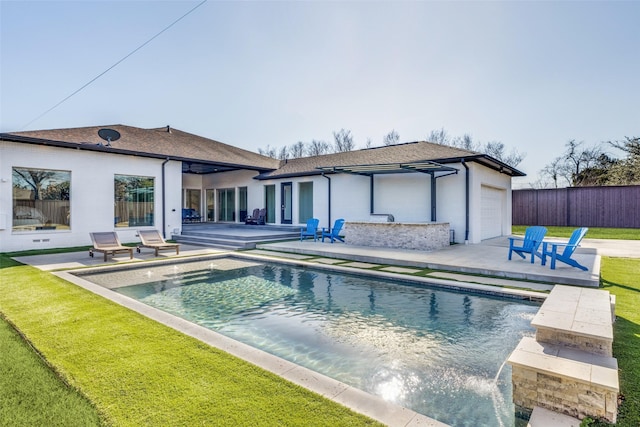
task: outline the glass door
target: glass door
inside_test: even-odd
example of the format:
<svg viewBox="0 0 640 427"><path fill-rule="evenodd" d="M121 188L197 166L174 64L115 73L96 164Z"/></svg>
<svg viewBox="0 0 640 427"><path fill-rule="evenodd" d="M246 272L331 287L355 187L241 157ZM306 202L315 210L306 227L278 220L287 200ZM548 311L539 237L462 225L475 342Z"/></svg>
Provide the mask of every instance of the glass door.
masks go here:
<svg viewBox="0 0 640 427"><path fill-rule="evenodd" d="M239 210L240 214L239 221L244 223L248 214L248 206L247 187L238 187L239 201Z"/></svg>
<svg viewBox="0 0 640 427"><path fill-rule="evenodd" d="M299 223L306 223L308 219L313 218L313 182L299 183Z"/></svg>
<svg viewBox="0 0 640 427"><path fill-rule="evenodd" d="M206 216L205 220L211 222L215 221L215 190L211 189L207 189L206 192L206 213L205 211Z"/></svg>
<svg viewBox="0 0 640 427"><path fill-rule="evenodd" d="M276 213L275 215L276 209L276 189L275 185L267 185L263 188L265 188L265 197L266 217L266 223L275 223Z"/></svg>
<svg viewBox="0 0 640 427"><path fill-rule="evenodd" d="M235 189L231 188L217 190L218 208L218 221L229 222L235 221Z"/></svg>
<svg viewBox="0 0 640 427"><path fill-rule="evenodd" d="M292 182L281 183L281 224L292 224Z"/></svg>

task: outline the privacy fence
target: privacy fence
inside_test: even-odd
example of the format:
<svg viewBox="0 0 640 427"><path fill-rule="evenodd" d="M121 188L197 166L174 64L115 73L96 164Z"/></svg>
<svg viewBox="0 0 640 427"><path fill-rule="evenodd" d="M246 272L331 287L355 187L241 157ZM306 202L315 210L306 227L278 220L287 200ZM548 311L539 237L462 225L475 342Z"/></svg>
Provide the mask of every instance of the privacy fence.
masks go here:
<svg viewBox="0 0 640 427"><path fill-rule="evenodd" d="M628 186L576 187L557 189L532 189L514 190L512 198L512 221L514 225L528 225L605 227L626 228L640 228L640 186Z"/></svg>

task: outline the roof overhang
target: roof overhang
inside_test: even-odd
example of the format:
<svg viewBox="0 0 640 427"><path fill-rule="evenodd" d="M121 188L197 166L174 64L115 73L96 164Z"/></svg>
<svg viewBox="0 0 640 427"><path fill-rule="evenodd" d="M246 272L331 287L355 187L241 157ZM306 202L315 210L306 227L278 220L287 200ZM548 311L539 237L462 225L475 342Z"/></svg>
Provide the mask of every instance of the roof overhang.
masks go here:
<svg viewBox="0 0 640 427"><path fill-rule="evenodd" d="M355 165L318 167L318 169L326 173L345 173L369 176L380 174L390 174L416 172L427 173L431 175L440 174L441 176L458 173L458 169L432 161L419 161L421 162L401 163L371 164Z"/></svg>
<svg viewBox="0 0 640 427"><path fill-rule="evenodd" d="M205 174L223 172L237 170L253 170L259 172L267 171L268 169L252 166L221 162L209 161L172 155L167 155L159 153L152 153L115 148L107 145L91 143L79 143L44 139L28 137L3 133L0 133L0 140L14 142L58 147L63 148L73 149L124 155L151 158L166 160L182 161L182 173Z"/></svg>

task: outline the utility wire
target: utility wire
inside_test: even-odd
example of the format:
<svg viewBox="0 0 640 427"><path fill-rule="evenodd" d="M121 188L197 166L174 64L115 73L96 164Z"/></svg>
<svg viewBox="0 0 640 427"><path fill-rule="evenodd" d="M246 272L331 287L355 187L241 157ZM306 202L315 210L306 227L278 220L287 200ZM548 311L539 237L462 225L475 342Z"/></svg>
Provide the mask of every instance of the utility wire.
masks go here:
<svg viewBox="0 0 640 427"><path fill-rule="evenodd" d="M78 93L98 79L121 63L141 49L163 33L168 30L184 18L208 1L209 0L203 0L198 4L152 37L125 56L101 73L82 86L50 108L22 127L23 130L33 123L41 118L53 110Z"/></svg>

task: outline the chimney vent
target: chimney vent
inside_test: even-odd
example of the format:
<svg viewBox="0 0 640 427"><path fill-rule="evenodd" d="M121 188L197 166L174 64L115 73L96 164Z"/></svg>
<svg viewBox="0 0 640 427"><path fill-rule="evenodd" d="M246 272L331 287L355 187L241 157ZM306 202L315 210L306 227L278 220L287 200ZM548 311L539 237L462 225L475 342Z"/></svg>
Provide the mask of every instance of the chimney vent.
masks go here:
<svg viewBox="0 0 640 427"><path fill-rule="evenodd" d="M167 125L166 128L167 133L171 133L171 130L170 125Z"/></svg>

